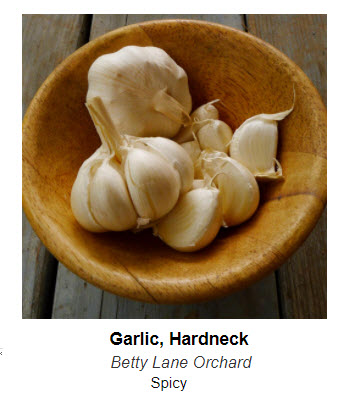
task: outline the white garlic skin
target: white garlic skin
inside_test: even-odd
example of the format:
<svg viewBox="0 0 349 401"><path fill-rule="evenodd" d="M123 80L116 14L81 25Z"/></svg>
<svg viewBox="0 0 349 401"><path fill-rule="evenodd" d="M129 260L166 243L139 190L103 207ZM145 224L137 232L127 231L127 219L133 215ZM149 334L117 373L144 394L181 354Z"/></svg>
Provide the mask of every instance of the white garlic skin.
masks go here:
<svg viewBox="0 0 349 401"><path fill-rule="evenodd" d="M87 101L95 97L101 97L117 132L140 137L157 136L160 131L163 136L170 138L176 134L184 121L190 121L189 116L192 105L191 96L189 91L187 74L164 50L154 47L127 46L116 52L100 56L91 66L88 75L89 86L87 96Z"/></svg>
<svg viewBox="0 0 349 401"><path fill-rule="evenodd" d="M219 112L212 102L203 105L199 107L192 112L191 117L194 121L201 121L209 119L213 119L218 120L219 118Z"/></svg>
<svg viewBox="0 0 349 401"><path fill-rule="evenodd" d="M135 210L128 191L125 180L123 176L121 166L115 161L106 158L96 169L90 183L90 202L91 212L98 223L106 229L112 231L124 231L136 227L138 217Z"/></svg>
<svg viewBox="0 0 349 401"><path fill-rule="evenodd" d="M179 197L181 186L179 174L168 162L158 155L142 149L133 148L129 148L124 162L124 171L129 192L134 206L139 217L146 223L160 218L169 212L175 205Z"/></svg>
<svg viewBox="0 0 349 401"><path fill-rule="evenodd" d="M90 172L92 167L102 161L105 155L104 149L101 146L97 151L84 162L80 168L72 188L71 195L71 207L74 216L80 225L87 230L93 232L103 232L107 230L98 223L93 216L90 210L89 188L90 182Z"/></svg>
<svg viewBox="0 0 349 401"><path fill-rule="evenodd" d="M199 145L197 141L188 141L190 142L185 142L180 145L187 153L191 159L194 164L198 159L201 153L201 150Z"/></svg>
<svg viewBox="0 0 349 401"><path fill-rule="evenodd" d="M258 185L254 176L245 166L221 152L204 152L203 167L204 171L212 178L215 185L220 191L222 197L223 219L223 225L226 227L238 225L249 219L255 212L258 206L260 198L260 194Z"/></svg>
<svg viewBox="0 0 349 401"><path fill-rule="evenodd" d="M207 149L212 149L217 151L224 152L228 154L229 149L229 145L233 135L231 128L224 122L220 120L210 120L202 127L198 130L196 135L202 150Z"/></svg>
<svg viewBox="0 0 349 401"><path fill-rule="evenodd" d="M154 234L158 236L168 245L174 249L183 252L191 252L199 250L211 243L216 236L222 224L222 204L220 194L218 190L214 188L207 188L206 187L192 190L183 195L171 212L159 221L154 229Z"/></svg>
<svg viewBox="0 0 349 401"><path fill-rule="evenodd" d="M276 157L277 150L278 136L277 123L274 121L268 121L260 119L256 119L251 121L235 131L230 147L230 156L246 166L254 175L272 173L274 172L274 161Z"/></svg>
<svg viewBox="0 0 349 401"><path fill-rule="evenodd" d="M122 231L130 229L136 226L137 220L137 216L127 189L125 180L122 174L121 167L116 161L112 160L103 147L100 147L91 157L84 162L79 171L76 179L73 185L71 195L71 205L73 213L80 225L91 232Z"/></svg>
<svg viewBox="0 0 349 401"><path fill-rule="evenodd" d="M278 131L277 122L283 120L293 111L295 99L295 90L294 92L293 106L290 109L280 112L272 114L261 114L253 116L248 119L235 131L230 145L229 152L230 156L246 166L255 176L259 180L263 180L267 181L282 178L282 169L280 164L276 159L278 139Z"/></svg>
<svg viewBox="0 0 349 401"><path fill-rule="evenodd" d="M219 113L216 107L210 102L203 105L198 108L191 114L192 124L182 127L178 133L173 139L175 141L180 144L194 140L193 132L195 135L199 129L204 125L206 120L213 119L219 119Z"/></svg>
<svg viewBox="0 0 349 401"><path fill-rule="evenodd" d="M175 142L169 139L161 137L154 137L150 138L143 138L134 143L135 147L145 145L147 150L151 152L154 152L164 158L179 174L181 185L180 194L185 193L191 189L194 178L194 166L190 157L183 147Z"/></svg>

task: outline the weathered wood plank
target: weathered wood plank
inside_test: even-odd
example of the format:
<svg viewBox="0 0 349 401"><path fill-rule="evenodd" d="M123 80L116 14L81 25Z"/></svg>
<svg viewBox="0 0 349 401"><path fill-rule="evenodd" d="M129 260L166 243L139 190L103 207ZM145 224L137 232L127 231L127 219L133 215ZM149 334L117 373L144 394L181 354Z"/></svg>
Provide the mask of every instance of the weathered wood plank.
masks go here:
<svg viewBox="0 0 349 401"><path fill-rule="evenodd" d="M327 264L326 212L324 212L315 229L303 245L277 272L277 278L280 296L281 316L285 318L327 318L326 278ZM327 32L327 20L326 15L248 15L247 20L248 31L260 37L275 46L286 54L299 65L312 81L319 91L325 103L327 102L327 42L326 38Z"/></svg>
<svg viewBox="0 0 349 401"><path fill-rule="evenodd" d="M133 301L104 292L102 305L101 318L112 318L127 319L131 318L160 319L166 318L175 319L190 318L194 319L227 318L278 318L278 303L276 293L275 276L270 274L267 278L244 290L219 300L197 304L181 305L157 305L144 303Z"/></svg>
<svg viewBox="0 0 349 401"><path fill-rule="evenodd" d="M23 95L22 100L23 116L36 91L48 75L54 68L59 63L83 43L87 22L85 17L81 15L23 15L22 24L23 61L22 74ZM23 245L22 250L22 286L23 290L22 305L22 318L35 318L50 317L51 311L53 290L56 274L57 262L49 253L35 234L23 212L22 221Z"/></svg>
<svg viewBox="0 0 349 401"><path fill-rule="evenodd" d="M52 315L52 318L100 318L103 295L103 291L97 288L81 279L76 275L72 273L60 262L58 268L55 292ZM89 34L89 41L111 30L126 25L127 15L103 15L99 14L93 16ZM113 312L108 310L108 318L116 309Z"/></svg>
<svg viewBox="0 0 349 401"><path fill-rule="evenodd" d="M59 268L57 278L55 296L52 315L52 318L58 319L65 318L99 318L100 314L102 298L102 291L98 288L90 284L85 282L61 264L59 264Z"/></svg>
<svg viewBox="0 0 349 401"><path fill-rule="evenodd" d="M243 23L243 16L238 14L234 15L230 15L224 14L225 15L205 14L202 15L198 14L192 14L188 15L180 14L164 14L160 15L144 14L146 15L138 14L131 14L127 16L127 25L147 21L169 19L188 19L201 20L218 23L244 30Z"/></svg>
<svg viewBox="0 0 349 401"><path fill-rule="evenodd" d="M155 305L142 303L122 298L106 292L103 293L102 306L100 316L102 318L278 318L278 309L275 276L271 275L256 285L238 293L220 300L201 304L185 305ZM91 39L126 24L130 24L148 20L181 18L203 20L207 20L235 27L239 29L243 29L242 20L242 16L238 15L133 15L124 16L98 15L93 17L91 32ZM95 301L97 305L100 301L100 294L95 293ZM97 313L88 317L98 317ZM60 290L57 285L56 292ZM75 276L74 281L79 279Z"/></svg>

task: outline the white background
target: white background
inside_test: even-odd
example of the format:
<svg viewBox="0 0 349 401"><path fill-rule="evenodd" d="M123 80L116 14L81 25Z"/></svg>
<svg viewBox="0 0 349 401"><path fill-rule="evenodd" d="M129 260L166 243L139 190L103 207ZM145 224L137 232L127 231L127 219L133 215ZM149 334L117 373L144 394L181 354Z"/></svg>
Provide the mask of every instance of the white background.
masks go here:
<svg viewBox="0 0 349 401"><path fill-rule="evenodd" d="M292 1L292 9L277 2L260 2L241 8L215 1L204 6L198 2L181 8L179 2L166 8L161 4L142 2L139 8L128 3L125 9L114 3L107 8L98 3L89 8L86 2L75 1L73 6L63 0L53 7L42 1L15 7L11 4L2 10L1 33L1 158L1 209L0 326L0 347L4 348L0 363L0 399L71 400L116 400L121 398L149 400L154 398L207 400L223 397L227 399L310 400L344 399L349 396L346 388L348 376L348 297L349 267L347 255L348 241L348 164L349 134L347 116L349 112L348 95L348 14L333 1L324 7L324 2L309 2L315 6L304 9L302 1ZM66 13L230 13L328 13L328 72L329 78L328 99L329 200L328 249L328 320L72 320L21 320L21 171L21 13ZM198 334L208 331L213 334L231 334L241 331L248 335L250 346L190 347L166 346L160 350L156 347L113 346L108 339L113 331L136 334L141 330L156 334L168 345L169 331ZM151 357L156 354L160 357L184 357L189 360L198 355L233 358L253 356L251 369L216 369L150 370L110 369L112 355ZM152 389L150 385L152 376L188 379L185 391Z"/></svg>

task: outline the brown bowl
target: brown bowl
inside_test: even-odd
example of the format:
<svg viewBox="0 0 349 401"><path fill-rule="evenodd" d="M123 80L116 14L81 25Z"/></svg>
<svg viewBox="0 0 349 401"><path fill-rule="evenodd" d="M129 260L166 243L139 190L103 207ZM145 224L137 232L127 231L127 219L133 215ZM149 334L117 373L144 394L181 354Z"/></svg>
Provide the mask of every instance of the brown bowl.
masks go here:
<svg viewBox="0 0 349 401"><path fill-rule="evenodd" d="M162 303L181 303L212 299L242 288L260 279L278 267L291 255L310 233L321 213L326 202L326 110L317 91L303 72L281 52L256 37L228 27L206 22L174 20L143 23L118 29L96 39L79 49L58 66L39 89L26 114L23 127L23 202L25 213L37 234L53 255L72 271L84 279L110 292L142 301ZM70 205L70 192L80 166L99 145L99 140L84 104L87 88L87 73L92 62L102 54L114 52L127 45L156 46L165 50L187 73L195 107L216 98L222 100L217 105L222 119L235 129L246 119L254 114L279 112L291 107L294 85L296 93L295 109L288 118L280 123L279 158L284 171L285 181L263 186L260 206L253 218L239 227L221 230L214 242L202 251L190 254L180 253L171 249L147 230L138 234L128 232L118 233L94 234L82 229L73 217Z"/></svg>

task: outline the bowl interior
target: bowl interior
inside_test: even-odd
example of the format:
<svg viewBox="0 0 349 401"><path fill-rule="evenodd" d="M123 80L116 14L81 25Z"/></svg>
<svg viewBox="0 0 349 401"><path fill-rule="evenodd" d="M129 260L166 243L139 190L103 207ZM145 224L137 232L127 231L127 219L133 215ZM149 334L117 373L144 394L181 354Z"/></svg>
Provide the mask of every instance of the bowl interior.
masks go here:
<svg viewBox="0 0 349 401"><path fill-rule="evenodd" d="M33 227L48 249L69 268L83 278L102 288L120 295L151 302L191 302L216 297L245 286L261 278L280 265L304 240L320 215L326 201L326 111L318 93L302 71L284 55L266 43L252 36L230 28L204 22L186 21L159 21L130 26L114 31L91 42L76 52L61 64L49 77L34 98L25 117L23 129L23 202L25 211ZM247 118L255 114L279 112L292 106L294 86L297 99L294 110L288 118L279 124L279 139L278 156L283 168L285 181L261 186L261 204L253 218L239 227L222 229L214 242L202 251L190 254L174 251L153 235L150 230L135 234L129 232L94 234L82 229L73 217L70 206L70 192L80 166L99 146L99 140L84 104L87 88L87 73L92 62L102 54L114 52L127 45L154 46L162 48L187 72L194 107L215 99L221 99L217 105L222 119L235 129Z"/></svg>

